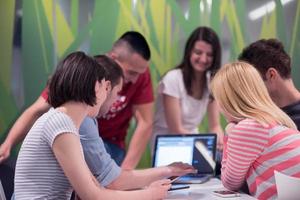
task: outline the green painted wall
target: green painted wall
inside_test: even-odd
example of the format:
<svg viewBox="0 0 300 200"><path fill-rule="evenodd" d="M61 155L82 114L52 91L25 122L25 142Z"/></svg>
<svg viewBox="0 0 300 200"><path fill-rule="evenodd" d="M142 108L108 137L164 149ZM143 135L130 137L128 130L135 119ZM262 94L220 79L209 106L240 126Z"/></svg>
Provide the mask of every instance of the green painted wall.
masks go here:
<svg viewBox="0 0 300 200"><path fill-rule="evenodd" d="M182 45L193 29L200 25L212 26L222 39L224 23L228 28L230 35L230 50L229 61L235 59L243 47L251 42L249 35L250 31L246 24L247 17L245 13L247 0L192 0L188 2L189 16L187 20L179 1L167 0L151 0L137 1L134 5L132 0L120 0L108 1L102 0L88 1L70 0L66 1L32 0L20 1L22 10L21 59L20 73L22 77L19 81L17 87L21 88L22 93L14 93L12 62L15 58L13 54L13 40L16 0L0 1L0 65L1 69L0 76L0 142L3 140L12 124L22 111L35 100L45 86L48 77L54 69L57 61L70 52L81 49L91 54L105 53L111 48L111 44L124 32L128 30L136 30L142 32L148 40L152 51L151 70L153 81L155 86L163 73L178 63L182 56ZM259 36L254 39L276 37L283 41L293 59L293 75L296 85L300 88L299 70L300 62L299 52L300 48L299 34L300 1L293 2L296 6L291 30L287 30L284 15L285 11L280 1L276 0L276 9L271 14L264 16L261 24ZM200 130L204 130L208 127L205 121ZM201 3L203 10L199 8ZM24 101L20 101L20 95Z"/></svg>

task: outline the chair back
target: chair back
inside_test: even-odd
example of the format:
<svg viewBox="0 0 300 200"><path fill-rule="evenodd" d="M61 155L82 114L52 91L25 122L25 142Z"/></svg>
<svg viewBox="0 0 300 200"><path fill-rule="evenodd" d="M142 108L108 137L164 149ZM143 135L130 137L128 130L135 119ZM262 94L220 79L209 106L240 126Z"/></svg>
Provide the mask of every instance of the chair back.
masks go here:
<svg viewBox="0 0 300 200"><path fill-rule="evenodd" d="M300 195L300 178L298 178L287 175L284 174L275 170L274 172L275 176L276 187L278 196L278 200L294 200L299 199Z"/></svg>

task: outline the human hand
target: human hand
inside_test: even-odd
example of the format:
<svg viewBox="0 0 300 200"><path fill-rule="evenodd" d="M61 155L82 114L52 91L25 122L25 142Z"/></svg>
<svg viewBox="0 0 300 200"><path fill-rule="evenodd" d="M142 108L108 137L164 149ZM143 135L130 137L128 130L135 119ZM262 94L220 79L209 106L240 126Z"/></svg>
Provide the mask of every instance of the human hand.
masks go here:
<svg viewBox="0 0 300 200"><path fill-rule="evenodd" d="M0 163L4 162L10 155L11 147L11 146L5 143L3 143L2 145L1 143L0 150Z"/></svg>
<svg viewBox="0 0 300 200"><path fill-rule="evenodd" d="M193 166L186 163L180 162L176 162L172 163L166 166L169 170L169 176L180 176L190 173L197 173L197 171Z"/></svg>
<svg viewBox="0 0 300 200"><path fill-rule="evenodd" d="M164 180L159 180L152 183L150 185L146 190L148 190L149 191L151 196L151 200L157 200L166 198L168 190L171 188L171 181L168 179L162 179Z"/></svg>

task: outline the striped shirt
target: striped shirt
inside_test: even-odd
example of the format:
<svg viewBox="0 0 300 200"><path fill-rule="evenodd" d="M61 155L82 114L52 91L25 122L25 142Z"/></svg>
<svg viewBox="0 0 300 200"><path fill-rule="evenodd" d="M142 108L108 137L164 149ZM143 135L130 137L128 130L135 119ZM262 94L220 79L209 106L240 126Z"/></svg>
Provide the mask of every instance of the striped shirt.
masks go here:
<svg viewBox="0 0 300 200"><path fill-rule="evenodd" d="M53 143L56 137L61 134L66 133L74 134L79 137L78 131L70 117L62 112L54 109L51 109L39 118L35 123L27 135L23 143L18 156L15 175L15 199L22 199L70 199L72 189L70 184L61 167L56 159L52 149Z"/></svg>
<svg viewBox="0 0 300 200"><path fill-rule="evenodd" d="M246 119L241 121L233 127L225 138L224 145L222 165L222 182L225 187L232 190L238 190L246 180L249 188L250 194L259 199L277 199L277 194L275 182L274 169L288 175L296 177L300 177L300 135L298 131L274 124L267 127L260 124L254 120L250 119Z"/></svg>

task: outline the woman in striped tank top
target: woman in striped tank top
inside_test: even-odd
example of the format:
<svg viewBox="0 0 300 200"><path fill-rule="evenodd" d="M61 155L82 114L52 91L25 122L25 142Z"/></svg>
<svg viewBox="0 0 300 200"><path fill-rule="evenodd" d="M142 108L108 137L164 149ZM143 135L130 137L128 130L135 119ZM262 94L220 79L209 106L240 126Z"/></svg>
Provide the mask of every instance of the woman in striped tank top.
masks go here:
<svg viewBox="0 0 300 200"><path fill-rule="evenodd" d="M277 194L274 175L274 170L276 170L293 177L300 177L300 135L293 121L271 100L263 81L257 70L249 64L244 62L235 62L224 65L215 76L211 83L211 87L212 93L228 122L226 129L226 135L224 139L224 145L221 175L223 185L230 190L239 190L246 180L251 195L259 199L277 199Z"/></svg>
<svg viewBox="0 0 300 200"><path fill-rule="evenodd" d="M114 191L99 185L86 164L78 131L81 123L86 116L95 117L98 113L107 96L111 90L111 84L108 73L102 65L98 64L96 60L88 56L82 52L74 52L68 56L58 64L55 72L51 78L49 86L49 96L48 100L52 108L44 114L35 122L24 140L17 159L15 178L15 199L19 200L36 199L70 199L73 188L81 199L126 199L135 200L142 199L149 200L165 198L170 187L170 180L166 179L157 181L153 183L148 187L144 189L132 191Z"/></svg>

